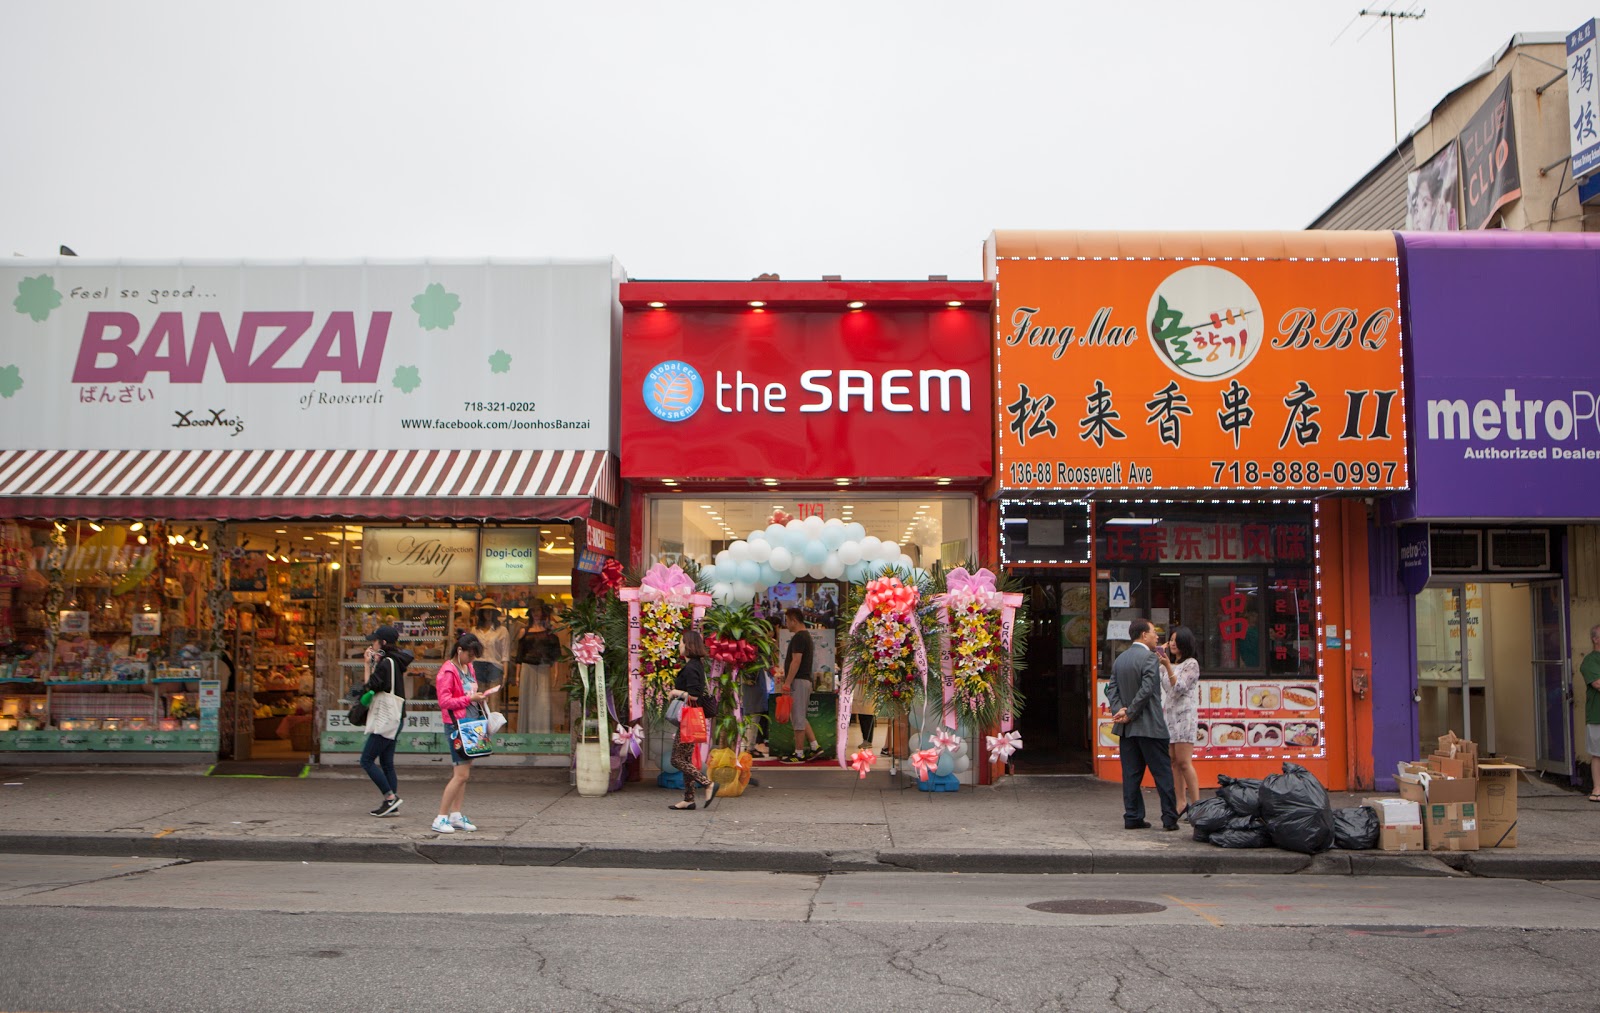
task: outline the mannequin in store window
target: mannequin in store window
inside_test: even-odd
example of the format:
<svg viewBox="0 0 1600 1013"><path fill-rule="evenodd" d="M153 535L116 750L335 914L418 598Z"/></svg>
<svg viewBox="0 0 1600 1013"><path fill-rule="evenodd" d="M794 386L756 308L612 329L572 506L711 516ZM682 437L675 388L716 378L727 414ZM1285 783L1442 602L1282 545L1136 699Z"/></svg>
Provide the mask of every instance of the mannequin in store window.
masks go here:
<svg viewBox="0 0 1600 1013"><path fill-rule="evenodd" d="M483 646L483 652L478 667L484 682L489 685L498 681L507 668L510 650L510 632L502 620L497 602L491 598L485 598L477 604L475 626L473 631ZM485 664L494 666L492 671L484 672Z"/></svg>
<svg viewBox="0 0 1600 1013"><path fill-rule="evenodd" d="M522 733L543 733L552 731L552 703L556 689L554 682L554 665L561 653L560 640L552 628L553 610L549 604L541 602L530 608L528 625L517 641L516 659L520 683Z"/></svg>

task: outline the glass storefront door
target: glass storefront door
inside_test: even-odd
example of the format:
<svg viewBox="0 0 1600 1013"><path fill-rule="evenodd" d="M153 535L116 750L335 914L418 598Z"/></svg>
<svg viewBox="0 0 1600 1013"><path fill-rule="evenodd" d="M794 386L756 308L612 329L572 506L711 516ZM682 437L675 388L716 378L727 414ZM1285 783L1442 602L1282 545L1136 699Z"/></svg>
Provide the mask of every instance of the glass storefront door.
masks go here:
<svg viewBox="0 0 1600 1013"><path fill-rule="evenodd" d="M1540 771L1568 776L1573 770L1572 737L1572 683L1569 677L1566 654L1567 638L1564 588L1560 580L1535 582L1532 586L1532 632L1536 751L1535 764Z"/></svg>
<svg viewBox="0 0 1600 1013"><path fill-rule="evenodd" d="M1488 710L1486 703L1487 682L1484 668L1483 609L1481 585L1469 583L1425 588L1416 600L1419 705L1419 756L1428 756L1436 746L1438 738L1451 730L1481 743L1486 741Z"/></svg>

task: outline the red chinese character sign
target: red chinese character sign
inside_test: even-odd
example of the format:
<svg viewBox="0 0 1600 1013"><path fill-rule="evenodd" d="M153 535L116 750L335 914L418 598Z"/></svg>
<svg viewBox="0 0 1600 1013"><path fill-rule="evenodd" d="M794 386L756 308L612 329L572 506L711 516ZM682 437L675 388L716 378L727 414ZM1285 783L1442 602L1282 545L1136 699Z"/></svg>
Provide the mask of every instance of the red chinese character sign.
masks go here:
<svg viewBox="0 0 1600 1013"><path fill-rule="evenodd" d="M1203 489L1384 490L1406 488L1406 438L1397 257L1388 233L1130 237L1061 233L998 233L990 249L998 293L996 356L999 391L998 471L1006 489Z"/></svg>

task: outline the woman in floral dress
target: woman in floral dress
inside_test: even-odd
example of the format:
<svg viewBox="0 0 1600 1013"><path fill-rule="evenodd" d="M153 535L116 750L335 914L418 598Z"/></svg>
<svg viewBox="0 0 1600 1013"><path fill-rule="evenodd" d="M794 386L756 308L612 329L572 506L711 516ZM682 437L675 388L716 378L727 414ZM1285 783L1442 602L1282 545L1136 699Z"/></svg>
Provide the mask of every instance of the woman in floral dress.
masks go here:
<svg viewBox="0 0 1600 1013"><path fill-rule="evenodd" d="M1162 669L1162 705L1169 736L1176 799L1181 817L1200 798L1198 778L1193 762L1193 752L1197 736L1197 719L1200 671L1196 655L1194 635L1187 627L1180 626L1173 630L1163 650L1157 652Z"/></svg>

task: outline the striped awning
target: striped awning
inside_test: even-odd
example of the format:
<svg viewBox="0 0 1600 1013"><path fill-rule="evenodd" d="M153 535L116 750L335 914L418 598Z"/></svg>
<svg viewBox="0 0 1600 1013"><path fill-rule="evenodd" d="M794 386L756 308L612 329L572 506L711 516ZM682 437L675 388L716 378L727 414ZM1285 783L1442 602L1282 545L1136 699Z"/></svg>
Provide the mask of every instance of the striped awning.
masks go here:
<svg viewBox="0 0 1600 1013"><path fill-rule="evenodd" d="M332 517L388 519L552 519L589 516L593 499L615 506L618 500L617 464L612 454L598 451L508 450L89 450L81 451L0 451L0 515L19 517L153 517L183 519L246 519Z"/></svg>

